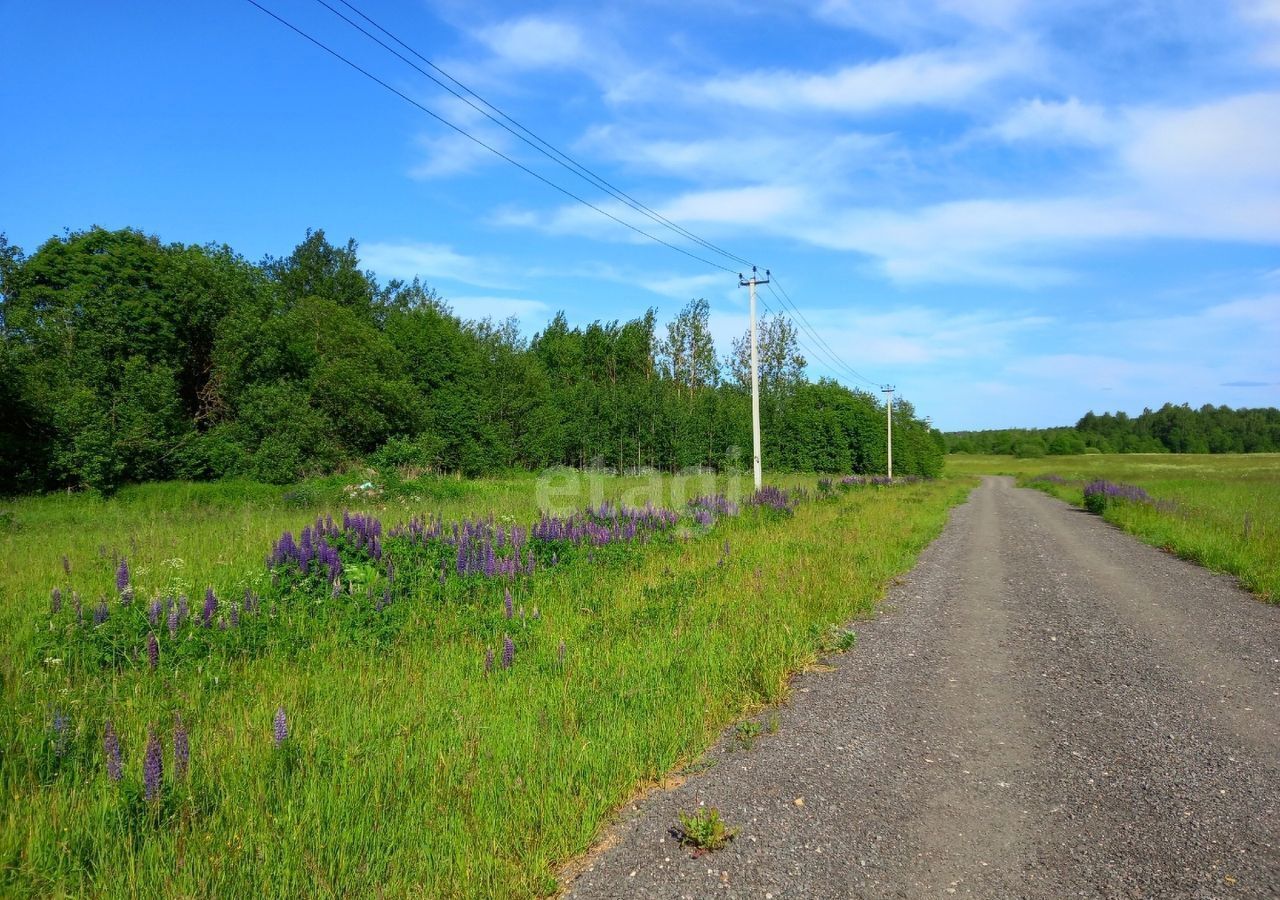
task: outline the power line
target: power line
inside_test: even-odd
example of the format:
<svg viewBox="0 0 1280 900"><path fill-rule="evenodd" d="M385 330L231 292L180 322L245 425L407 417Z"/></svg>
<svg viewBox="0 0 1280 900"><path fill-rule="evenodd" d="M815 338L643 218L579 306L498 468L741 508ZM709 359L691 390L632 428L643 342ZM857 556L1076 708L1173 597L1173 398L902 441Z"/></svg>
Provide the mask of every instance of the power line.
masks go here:
<svg viewBox="0 0 1280 900"><path fill-rule="evenodd" d="M823 341L817 346L810 343L803 336L806 332L802 329L795 337L797 344L807 351L810 358L832 370L837 377L852 382L860 381L874 388L878 389L879 385L864 378L855 378L848 374L854 371ZM789 314L787 307L783 303L782 298L775 292L773 292L781 307L782 312L775 310L762 298L761 302L768 312L776 316ZM817 334L811 336L820 340Z"/></svg>
<svg viewBox="0 0 1280 900"><path fill-rule="evenodd" d="M654 210L545 140L454 77L347 0L338 1L458 88L461 92L420 67L336 9L325 0L315 0L322 6L440 87L560 166L589 182L653 221L698 244L709 250L741 264L752 265L750 261L703 238Z"/></svg>
<svg viewBox="0 0 1280 900"><path fill-rule="evenodd" d="M698 255L648 232L603 209L570 190L554 182L433 111L341 54L326 44L260 4L255 0L245 0L250 4L345 64L446 126L548 186L636 233L648 239L704 264L737 275L736 270Z"/></svg>
<svg viewBox="0 0 1280 900"><path fill-rule="evenodd" d="M870 379L847 364L822 336L820 332L810 323L798 306L779 281L774 291L774 284L770 283L770 290L784 307L789 304L790 309L799 317L801 325L826 352L826 356L842 369L856 380L864 383L874 388L878 388L879 384ZM782 291L780 296L777 291Z"/></svg>
<svg viewBox="0 0 1280 900"><path fill-rule="evenodd" d="M850 380L837 366L833 366L831 362L822 358L821 352L817 350L798 333L795 337L797 345L806 352L809 358L833 369L837 376ZM770 315L781 318L786 314L785 308L782 312L774 309L761 295L759 302Z"/></svg>

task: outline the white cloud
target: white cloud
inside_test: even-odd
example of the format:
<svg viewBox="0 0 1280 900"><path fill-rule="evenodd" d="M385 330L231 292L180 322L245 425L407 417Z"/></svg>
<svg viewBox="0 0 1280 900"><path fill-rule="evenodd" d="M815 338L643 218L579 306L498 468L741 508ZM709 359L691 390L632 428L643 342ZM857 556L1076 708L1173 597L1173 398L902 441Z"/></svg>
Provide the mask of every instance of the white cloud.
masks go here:
<svg viewBox="0 0 1280 900"><path fill-rule="evenodd" d="M404 280L420 277L428 284L444 279L482 287L503 288L512 286L511 280L502 275L502 267L494 262L458 253L448 246L428 243L409 242L399 243L375 242L362 245L360 251L362 263L383 278L398 278Z"/></svg>
<svg viewBox="0 0 1280 900"><path fill-rule="evenodd" d="M477 34L493 53L509 65L527 69L568 67L578 65L591 56L584 36L577 25L564 21L533 15L501 23L482 30Z"/></svg>
<svg viewBox="0 0 1280 900"><path fill-rule="evenodd" d="M1140 112L1135 117L1138 130L1135 139L1124 149L1124 160L1134 174L1160 187L1193 190L1205 185L1215 191L1230 187L1280 188L1280 93L1259 93L1238 96L1191 108Z"/></svg>
<svg viewBox="0 0 1280 900"><path fill-rule="evenodd" d="M584 145L645 172L655 172L703 182L750 181L767 172L775 180L811 180L822 177L846 176L853 167L867 167L879 164L892 141L892 136L856 132L833 134L823 131L767 135L738 135L690 140L637 138L633 129L616 126L593 128L583 141Z"/></svg>
<svg viewBox="0 0 1280 900"><path fill-rule="evenodd" d="M1031 141L1058 144L1108 145L1118 138L1117 124L1103 107L1082 103L1073 96L1064 101L1045 101L1037 97L1025 102L989 130L992 134L1007 141Z"/></svg>
<svg viewBox="0 0 1280 900"><path fill-rule="evenodd" d="M846 67L829 74L777 71L757 71L743 75L713 79L703 86L703 92L713 99L757 109L780 111L805 109L829 112L866 113L887 108L921 105L948 105L970 96L991 83L1027 66L1027 53L1016 46L984 53L927 51Z"/></svg>
<svg viewBox="0 0 1280 900"><path fill-rule="evenodd" d="M723 288L726 282L726 276L715 274L689 276L671 276L656 278L645 278L641 280L642 285L657 294L682 301L694 299L705 295L709 290Z"/></svg>
<svg viewBox="0 0 1280 900"><path fill-rule="evenodd" d="M715 224L739 226L767 224L770 219L796 213L809 205L808 197L801 188L775 185L760 185L686 193L653 207L658 214L682 226L694 227ZM506 209L493 214L491 224L508 227L535 228L550 234L583 236L596 239L648 243L648 238L581 204L570 203L545 213L521 209ZM617 201L595 203L600 209L651 235L687 248L693 253L704 255L705 251L665 226L646 217Z"/></svg>
<svg viewBox="0 0 1280 900"><path fill-rule="evenodd" d="M792 215L809 207L810 199L806 190L798 187L782 185L755 185L736 188L686 193L667 202L659 210L663 216L679 223L710 223L749 224L765 222L771 219Z"/></svg>
<svg viewBox="0 0 1280 900"><path fill-rule="evenodd" d="M495 162L498 158L478 142L438 122L430 132L419 134L415 141L425 157L409 169L410 177L421 180L449 177L471 171L480 165ZM489 122L477 109L455 98L432 98L426 100L424 105L439 112L442 117L495 149L507 151L510 143L506 132Z"/></svg>

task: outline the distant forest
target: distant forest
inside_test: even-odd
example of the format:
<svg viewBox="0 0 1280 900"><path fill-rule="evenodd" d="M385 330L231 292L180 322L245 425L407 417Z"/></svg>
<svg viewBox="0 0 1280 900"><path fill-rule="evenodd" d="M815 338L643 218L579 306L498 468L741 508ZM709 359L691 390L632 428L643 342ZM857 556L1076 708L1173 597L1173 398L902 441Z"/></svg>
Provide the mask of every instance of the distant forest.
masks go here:
<svg viewBox="0 0 1280 900"><path fill-rule="evenodd" d="M660 329L653 309L637 319L571 326L562 313L528 339L515 321L465 320L420 281L383 283L359 267L356 243L337 246L312 230L289 256L252 263L225 246L167 244L140 231L92 229L52 238L29 256L0 236L0 494L78 487L110 492L124 483L164 479L212 479L235 474L278 484L359 464L471 475L562 465L628 469L750 468L750 406L743 339L720 359L709 335L707 302L694 299ZM767 469L837 473L879 473L885 469L885 412L877 397L825 380L810 383L790 320L764 319L761 330L763 461ZM894 408L894 472L932 476L941 472L945 441L904 402Z"/></svg>
<svg viewBox="0 0 1280 900"><path fill-rule="evenodd" d="M1229 453L1280 452L1280 408L1237 409L1207 405L1197 409L1167 403L1158 410L1145 409L1137 418L1123 412L1098 414L1089 412L1073 426L1042 429L1012 429L952 432L946 434L947 449L952 453L1002 454L1029 457L1097 453Z"/></svg>

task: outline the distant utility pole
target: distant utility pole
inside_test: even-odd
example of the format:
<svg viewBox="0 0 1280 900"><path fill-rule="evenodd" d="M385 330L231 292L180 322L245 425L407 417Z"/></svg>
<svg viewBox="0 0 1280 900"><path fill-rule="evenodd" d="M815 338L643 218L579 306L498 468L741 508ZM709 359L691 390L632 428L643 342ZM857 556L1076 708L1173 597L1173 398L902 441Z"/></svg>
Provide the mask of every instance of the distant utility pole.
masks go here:
<svg viewBox="0 0 1280 900"><path fill-rule="evenodd" d="M893 395L895 388L893 385L883 385L881 391L887 394L886 414L887 418L887 476L891 481L893 476L892 461L892 414Z"/></svg>
<svg viewBox="0 0 1280 900"><path fill-rule="evenodd" d="M753 265L751 278L745 280L739 272L740 287L750 287L750 364L752 407L754 490L759 491L762 487L761 439L760 426L756 310L756 285L769 283L770 271L766 269L766 278L758 279L757 270Z"/></svg>

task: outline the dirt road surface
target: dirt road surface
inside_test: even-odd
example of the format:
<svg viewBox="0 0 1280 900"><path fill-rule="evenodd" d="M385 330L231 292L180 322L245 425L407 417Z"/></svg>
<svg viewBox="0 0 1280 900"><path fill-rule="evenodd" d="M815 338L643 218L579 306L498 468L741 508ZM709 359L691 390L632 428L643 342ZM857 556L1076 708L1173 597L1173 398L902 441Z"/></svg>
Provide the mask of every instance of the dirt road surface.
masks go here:
<svg viewBox="0 0 1280 900"><path fill-rule="evenodd" d="M856 648L829 661L835 670L799 676L790 702L776 713L779 728L745 748L730 732L708 756L713 767L674 790L655 793L622 816L606 845L567 887L572 898L848 898L1280 897L1280 608L1266 605L1214 575L1135 541L1097 518L1001 478L988 478L960 508L908 578L891 592L878 619L859 624ZM695 858L669 834L679 813L701 805L717 807L739 834L725 849Z"/></svg>

